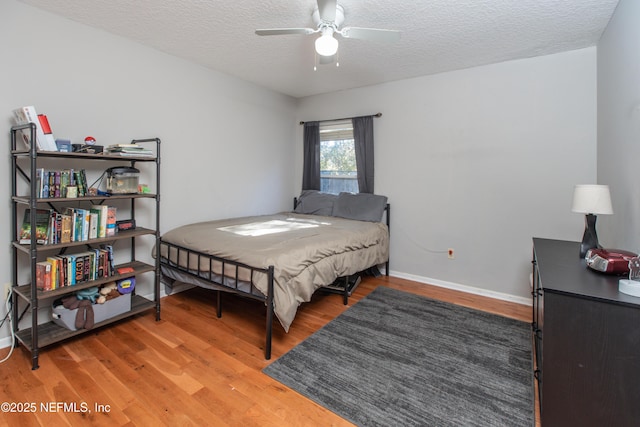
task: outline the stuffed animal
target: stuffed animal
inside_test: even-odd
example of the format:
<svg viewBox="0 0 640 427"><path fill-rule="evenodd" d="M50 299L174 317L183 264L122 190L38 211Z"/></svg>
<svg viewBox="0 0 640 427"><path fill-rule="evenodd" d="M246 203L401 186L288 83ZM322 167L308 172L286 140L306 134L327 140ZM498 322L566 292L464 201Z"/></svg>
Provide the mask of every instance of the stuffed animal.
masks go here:
<svg viewBox="0 0 640 427"><path fill-rule="evenodd" d="M116 297L121 296L117 289L117 286L115 282L109 282L101 287L99 291L99 296L96 301L97 303L102 304L107 301Z"/></svg>
<svg viewBox="0 0 640 427"><path fill-rule="evenodd" d="M62 299L62 303L65 308L69 310L77 309L75 324L76 329L91 329L94 325L94 314L91 302L86 299L81 299L76 295L70 295Z"/></svg>
<svg viewBox="0 0 640 427"><path fill-rule="evenodd" d="M96 301L99 296L99 291L98 287L92 287L84 289L83 289L76 292L76 296L78 300L89 300L92 304L96 302Z"/></svg>

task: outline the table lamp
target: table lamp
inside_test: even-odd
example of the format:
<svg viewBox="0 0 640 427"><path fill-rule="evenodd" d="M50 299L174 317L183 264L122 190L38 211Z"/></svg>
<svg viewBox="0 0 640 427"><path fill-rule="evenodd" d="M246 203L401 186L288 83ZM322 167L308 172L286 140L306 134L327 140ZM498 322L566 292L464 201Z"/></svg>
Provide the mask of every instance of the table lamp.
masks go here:
<svg viewBox="0 0 640 427"><path fill-rule="evenodd" d="M596 231L596 215L601 214L613 214L609 188L609 185L576 185L574 190L572 210L573 212L585 214L585 229L580 249L580 258L584 258L588 250L594 248L600 248Z"/></svg>

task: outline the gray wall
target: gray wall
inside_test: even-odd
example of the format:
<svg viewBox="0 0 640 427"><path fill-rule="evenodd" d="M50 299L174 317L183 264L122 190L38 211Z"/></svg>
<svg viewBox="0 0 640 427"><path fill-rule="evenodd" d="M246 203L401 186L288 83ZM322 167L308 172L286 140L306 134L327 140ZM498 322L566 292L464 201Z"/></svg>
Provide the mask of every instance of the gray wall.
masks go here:
<svg viewBox="0 0 640 427"><path fill-rule="evenodd" d="M640 2L633 0L621 0L611 20L598 45L598 169L598 183L610 185L614 215L598 217L598 232L601 243L606 246L640 252L640 180L638 176L640 153L640 25Z"/></svg>
<svg viewBox="0 0 640 427"><path fill-rule="evenodd" d="M520 302L530 302L529 279L532 236L580 240L584 229L584 217L570 211L573 188L577 183L596 183L596 51L595 47L565 53L497 64L305 98L300 101L297 120L313 120L381 113L383 117L374 119L376 162L376 192L387 195L392 206L391 268L393 275ZM447 259L447 248L455 249L455 260ZM297 170L296 185L301 182L301 170ZM298 140L302 140L302 129L298 129ZM299 143L297 156L302 157Z"/></svg>
<svg viewBox="0 0 640 427"><path fill-rule="evenodd" d="M162 141L161 231L192 221L249 214L270 213L291 207L291 184L294 178L290 166L295 160L291 148L295 130L293 123L295 100L126 40L11 0L3 0L0 4L0 56L3 60L0 82L0 132L4 139L0 146L0 155L4 177L0 186L0 240L6 249L10 240L10 184L9 129L12 109L25 105L35 105L38 112L47 114L55 136L69 138L78 143L90 134L104 145L127 142L134 138L159 137ZM10 258L6 250L0 252L0 284L11 282ZM139 256L150 258L151 245L138 251ZM0 332L0 348L9 331L5 325ZM148 291L150 285L139 281L141 293ZM101 163L93 173L98 175L108 166ZM0 315L6 312L3 294ZM153 214L145 210L136 212L144 216Z"/></svg>

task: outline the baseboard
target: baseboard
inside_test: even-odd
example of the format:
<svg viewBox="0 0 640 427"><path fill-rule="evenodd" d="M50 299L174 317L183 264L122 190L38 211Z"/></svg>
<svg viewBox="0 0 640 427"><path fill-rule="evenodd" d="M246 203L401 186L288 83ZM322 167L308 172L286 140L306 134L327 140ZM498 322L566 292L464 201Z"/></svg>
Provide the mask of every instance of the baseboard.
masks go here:
<svg viewBox="0 0 640 427"><path fill-rule="evenodd" d="M0 339L0 351L4 350L9 351L9 347L12 343L12 341L11 336ZM0 360L2 360L6 355L6 353L0 353Z"/></svg>
<svg viewBox="0 0 640 427"><path fill-rule="evenodd" d="M502 293L455 283L401 272L390 270L390 275L392 276L417 282L427 284L477 295L488 297L500 300L507 301L529 306L532 306L532 300L528 298Z"/></svg>

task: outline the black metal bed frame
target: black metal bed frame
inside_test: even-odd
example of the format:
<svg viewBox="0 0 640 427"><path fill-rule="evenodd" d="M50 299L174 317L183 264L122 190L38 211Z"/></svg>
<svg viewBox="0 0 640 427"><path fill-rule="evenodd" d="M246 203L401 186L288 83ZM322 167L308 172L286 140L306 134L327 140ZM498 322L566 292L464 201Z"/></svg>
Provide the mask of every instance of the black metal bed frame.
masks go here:
<svg viewBox="0 0 640 427"><path fill-rule="evenodd" d="M266 320L265 359L269 360L271 356L274 310L273 303L274 275L274 265L265 268L255 267L209 254L205 254L198 251L164 241L160 237L160 250L158 254L166 253L167 257L159 256L161 266L190 276L198 280L208 282L223 288L225 290L215 289L217 309L216 314L219 319L222 315L221 292L228 292L264 302L266 306ZM328 291L343 294L343 304L348 305L348 298L358 283L350 284L351 275L339 278L331 285L324 287ZM267 295L265 295L254 286L253 279L256 273L267 274ZM220 276L222 280L215 279L212 267L214 263L218 263L222 266ZM385 207L387 227L390 231L390 204ZM247 282L240 279L242 273L248 272L251 279ZM385 275L389 276L389 256L385 264ZM195 256L197 267L196 269L189 268ZM240 288L241 283L250 287L248 292ZM186 256L186 267L181 266L179 260L184 260ZM208 269L201 269L201 265L208 265ZM298 200L294 198L294 206ZM172 258L179 262L171 262ZM343 285L338 283L342 281Z"/></svg>

